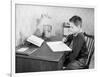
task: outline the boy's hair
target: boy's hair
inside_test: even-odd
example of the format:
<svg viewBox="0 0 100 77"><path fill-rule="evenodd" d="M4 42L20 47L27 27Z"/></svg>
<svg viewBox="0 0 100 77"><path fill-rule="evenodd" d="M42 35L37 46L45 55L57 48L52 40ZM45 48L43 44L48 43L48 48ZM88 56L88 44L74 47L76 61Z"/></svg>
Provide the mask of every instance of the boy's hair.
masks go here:
<svg viewBox="0 0 100 77"><path fill-rule="evenodd" d="M76 16L74 16L68 20L71 22L73 22L77 27L79 24L81 28L82 26L82 21L81 17L74 15Z"/></svg>

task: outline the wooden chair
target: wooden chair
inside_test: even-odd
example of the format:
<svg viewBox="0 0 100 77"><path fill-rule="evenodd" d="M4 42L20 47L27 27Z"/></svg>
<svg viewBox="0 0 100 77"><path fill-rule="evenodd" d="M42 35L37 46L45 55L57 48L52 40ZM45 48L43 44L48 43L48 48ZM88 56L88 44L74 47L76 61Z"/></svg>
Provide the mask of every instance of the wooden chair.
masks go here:
<svg viewBox="0 0 100 77"><path fill-rule="evenodd" d="M86 43L87 48L88 56L86 60L84 65L76 68L75 66L75 68L71 68L67 66L67 67L63 69L66 70L70 70L83 69L88 69L89 67L90 62L93 54L94 52L94 36L86 34L85 32L84 35Z"/></svg>
<svg viewBox="0 0 100 77"><path fill-rule="evenodd" d="M86 34L87 33L84 33L85 41L86 39L86 44L88 51L88 57L86 61L85 66L82 68L88 69L89 67L90 62L94 52L94 36Z"/></svg>

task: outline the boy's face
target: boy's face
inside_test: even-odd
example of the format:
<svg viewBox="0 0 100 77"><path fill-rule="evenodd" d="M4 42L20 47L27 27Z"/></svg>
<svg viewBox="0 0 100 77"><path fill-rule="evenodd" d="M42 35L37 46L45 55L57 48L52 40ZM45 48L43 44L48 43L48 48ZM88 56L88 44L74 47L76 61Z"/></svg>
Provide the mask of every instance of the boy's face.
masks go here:
<svg viewBox="0 0 100 77"><path fill-rule="evenodd" d="M70 29L68 30L73 34L75 34L79 32L79 27L74 24L73 22L69 22Z"/></svg>

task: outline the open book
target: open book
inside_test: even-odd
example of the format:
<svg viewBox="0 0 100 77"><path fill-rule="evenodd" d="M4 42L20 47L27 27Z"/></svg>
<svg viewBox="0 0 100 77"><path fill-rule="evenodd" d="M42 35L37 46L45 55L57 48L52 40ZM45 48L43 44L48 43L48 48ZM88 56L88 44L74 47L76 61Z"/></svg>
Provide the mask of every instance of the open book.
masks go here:
<svg viewBox="0 0 100 77"><path fill-rule="evenodd" d="M47 45L51 48L53 52L60 52L67 51L71 51L73 50L66 45L66 44L61 41L57 41L53 42L47 42Z"/></svg>
<svg viewBox="0 0 100 77"><path fill-rule="evenodd" d="M22 47L16 50L17 55L18 54L27 55L29 55L33 53L38 49L36 48L31 48L31 49L27 47Z"/></svg>
<svg viewBox="0 0 100 77"><path fill-rule="evenodd" d="M41 46L44 41L44 40L34 35L31 35L31 36L27 38L27 41L39 47Z"/></svg>

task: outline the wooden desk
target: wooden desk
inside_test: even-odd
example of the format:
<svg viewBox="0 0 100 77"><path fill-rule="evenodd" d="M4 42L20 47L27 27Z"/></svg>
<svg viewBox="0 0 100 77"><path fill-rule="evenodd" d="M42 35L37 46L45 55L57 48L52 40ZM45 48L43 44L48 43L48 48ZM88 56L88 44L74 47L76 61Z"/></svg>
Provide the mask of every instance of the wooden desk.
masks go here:
<svg viewBox="0 0 100 77"><path fill-rule="evenodd" d="M16 73L29 72L45 71L48 71L61 70L63 65L65 54L65 52L52 52L52 51L48 46L45 41L42 46L36 51L30 55L29 56L21 55L16 54L16 64L15 62L16 66ZM31 49L35 47L34 46L32 47L31 48ZM53 40L55 39L54 37Z"/></svg>

